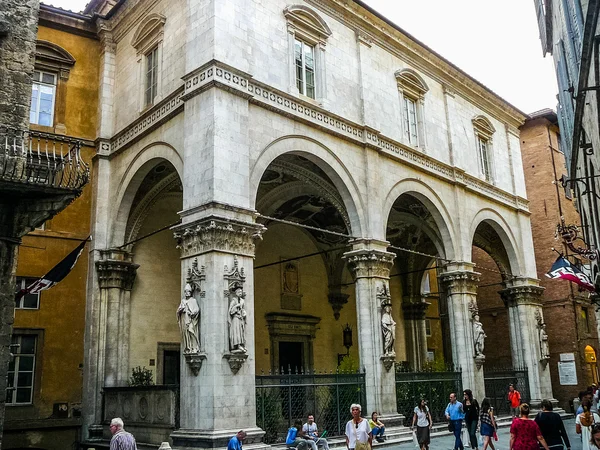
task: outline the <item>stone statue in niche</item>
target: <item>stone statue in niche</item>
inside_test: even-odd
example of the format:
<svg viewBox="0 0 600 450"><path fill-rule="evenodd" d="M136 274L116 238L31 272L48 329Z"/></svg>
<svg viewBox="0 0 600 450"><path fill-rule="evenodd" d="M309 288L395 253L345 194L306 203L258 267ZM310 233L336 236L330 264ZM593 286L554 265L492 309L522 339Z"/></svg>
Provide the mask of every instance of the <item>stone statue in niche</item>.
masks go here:
<svg viewBox="0 0 600 450"><path fill-rule="evenodd" d="M479 357L484 356L484 341L487 336L484 331L483 326L479 319L480 319L478 313L475 313L472 320L473 334L474 343L475 357Z"/></svg>
<svg viewBox="0 0 600 450"><path fill-rule="evenodd" d="M539 333L540 349L541 359L546 360L550 358L550 353L548 339L548 335L546 331L546 324L542 322L539 328Z"/></svg>
<svg viewBox="0 0 600 450"><path fill-rule="evenodd" d="M194 354L199 353L199 345L198 326L200 315L200 309L197 301L192 294L193 293L192 286L187 282L184 289L184 295L177 310L177 319L181 333L183 349L184 354Z"/></svg>
<svg viewBox="0 0 600 450"><path fill-rule="evenodd" d="M392 311L391 296L387 284L383 283L381 287L377 289L377 297L380 303L382 309L381 324L383 343L384 356L395 357L395 353L394 346L395 342L396 324L392 316Z"/></svg>
<svg viewBox="0 0 600 450"><path fill-rule="evenodd" d="M246 327L247 314L245 308L245 304L244 295L241 283L235 282L230 285L228 319L229 331L229 341L230 351L233 353L246 353L245 327Z"/></svg>

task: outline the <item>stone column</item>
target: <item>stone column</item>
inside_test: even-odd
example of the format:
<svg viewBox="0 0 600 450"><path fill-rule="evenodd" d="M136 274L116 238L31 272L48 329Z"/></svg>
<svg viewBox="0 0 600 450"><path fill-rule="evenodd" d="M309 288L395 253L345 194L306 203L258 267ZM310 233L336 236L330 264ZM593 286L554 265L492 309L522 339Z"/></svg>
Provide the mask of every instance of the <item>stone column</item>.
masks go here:
<svg viewBox="0 0 600 450"><path fill-rule="evenodd" d="M183 284L194 282L193 295L198 303L200 311L199 330L199 352L186 355L182 347L180 398L180 429L173 432L171 437L176 448L214 448L226 446L229 439L240 429L246 430L248 438L244 447L253 448L264 446L260 441L265 432L256 426L255 399L255 363L253 263L255 251L254 240L260 236L265 227L254 223L253 211L213 204L204 208L204 217L193 217L195 213L183 211L182 215L184 223L175 228L175 234L181 253ZM238 346L230 337L235 324L231 314L240 297L244 302L245 329L243 335L245 342Z"/></svg>
<svg viewBox="0 0 600 450"><path fill-rule="evenodd" d="M542 399L549 399L554 402L552 390L550 372L546 355L542 355L540 343L540 326L543 322L543 316L541 298L545 289L539 286L539 280L527 278L517 278L506 283L506 288L501 293L503 300L508 308L511 347L514 368L526 367L528 371L530 402L532 406L538 407Z"/></svg>
<svg viewBox="0 0 600 450"><path fill-rule="evenodd" d="M382 307L387 303L389 296L389 276L395 255L387 251L388 242L365 239L352 241L353 249L343 255L355 280L355 287L360 367L366 374L366 405L362 405L364 411L378 411L382 417L386 417L385 424L393 425L396 420L400 423L400 417L397 413L394 363L396 358L394 353L385 353L382 329Z"/></svg>
<svg viewBox="0 0 600 450"><path fill-rule="evenodd" d="M459 367L462 373L462 379L463 389L471 389L475 398L484 398L485 394L484 377L481 357L476 359L473 333L472 312L476 305L477 296L476 292L480 274L473 271L474 264L467 262L452 262L445 266L445 271L440 277L447 294L448 313L449 318L453 360L455 366Z"/></svg>
<svg viewBox="0 0 600 450"><path fill-rule="evenodd" d="M402 307L404 315L407 354L408 361L414 369L421 369L427 361L427 342L425 318L427 309L430 304L420 299L413 301L408 300L402 303Z"/></svg>

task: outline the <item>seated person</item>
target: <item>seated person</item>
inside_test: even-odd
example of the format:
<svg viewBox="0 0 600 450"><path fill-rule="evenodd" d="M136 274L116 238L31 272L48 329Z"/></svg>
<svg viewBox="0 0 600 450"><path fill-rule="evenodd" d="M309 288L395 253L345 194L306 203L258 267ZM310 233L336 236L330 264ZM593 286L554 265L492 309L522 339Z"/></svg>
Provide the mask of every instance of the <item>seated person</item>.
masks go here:
<svg viewBox="0 0 600 450"><path fill-rule="evenodd" d="M293 448L299 450L306 450L310 444L312 450L317 450L317 446L313 440L309 440L302 430L302 420L297 419L292 427L288 431L286 440L286 444L288 448Z"/></svg>
<svg viewBox="0 0 600 450"><path fill-rule="evenodd" d="M383 423L378 420L378 412L373 412L370 421L369 419L369 424L371 428L372 436L379 442L383 442L384 440L385 427Z"/></svg>
<svg viewBox="0 0 600 450"><path fill-rule="evenodd" d="M329 450L328 441L324 438L319 438L318 429L317 425L314 421L314 415L310 414L308 417L307 423L304 424L302 430L306 436L307 436L319 446L323 446L324 450Z"/></svg>

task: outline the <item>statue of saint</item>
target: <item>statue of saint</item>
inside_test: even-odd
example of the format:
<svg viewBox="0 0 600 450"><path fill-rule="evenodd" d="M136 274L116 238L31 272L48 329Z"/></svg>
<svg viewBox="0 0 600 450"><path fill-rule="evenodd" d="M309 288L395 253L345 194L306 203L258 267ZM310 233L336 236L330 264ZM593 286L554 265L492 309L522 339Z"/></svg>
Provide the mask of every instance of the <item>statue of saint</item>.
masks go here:
<svg viewBox="0 0 600 450"><path fill-rule="evenodd" d="M383 311L381 321L383 338L384 356L395 356L395 352L394 347L395 339L396 323L393 319L391 313L391 304L384 304Z"/></svg>
<svg viewBox="0 0 600 450"><path fill-rule="evenodd" d="M230 350L233 352L242 353L246 353L245 342L245 334L246 318L245 301L243 298L243 291L241 285L234 285L230 290L230 301L228 313L229 335Z"/></svg>
<svg viewBox="0 0 600 450"><path fill-rule="evenodd" d="M177 310L177 318L182 338L183 350L184 354L192 354L199 353L199 348L198 327L200 312L199 306L196 300L192 295L192 288L190 284L186 284L184 290L184 296Z"/></svg>
<svg viewBox="0 0 600 450"><path fill-rule="evenodd" d="M473 318L473 336L474 340L475 356L484 356L483 351L484 353L484 341L487 336L484 331L482 324L479 320L479 315L475 314Z"/></svg>
<svg viewBox="0 0 600 450"><path fill-rule="evenodd" d="M540 327L539 336L540 343L541 359L549 359L550 357L550 353L548 339L548 335L546 331L546 324L542 323Z"/></svg>

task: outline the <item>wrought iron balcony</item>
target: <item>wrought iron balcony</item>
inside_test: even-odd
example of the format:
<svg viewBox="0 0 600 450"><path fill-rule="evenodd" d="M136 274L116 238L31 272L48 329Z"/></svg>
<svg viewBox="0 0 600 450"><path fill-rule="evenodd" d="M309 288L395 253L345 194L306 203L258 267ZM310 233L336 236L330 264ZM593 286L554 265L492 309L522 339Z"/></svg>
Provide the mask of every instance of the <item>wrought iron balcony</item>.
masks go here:
<svg viewBox="0 0 600 450"><path fill-rule="evenodd" d="M82 141L73 138L29 130L24 132L0 124L0 182L6 187L13 189L60 189L70 191L80 191L89 179L90 168L83 160L81 156Z"/></svg>

